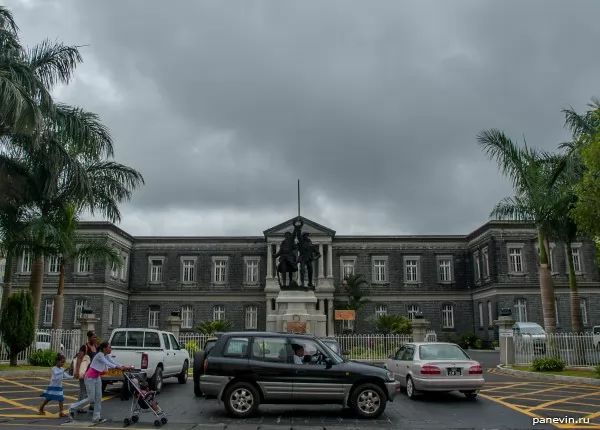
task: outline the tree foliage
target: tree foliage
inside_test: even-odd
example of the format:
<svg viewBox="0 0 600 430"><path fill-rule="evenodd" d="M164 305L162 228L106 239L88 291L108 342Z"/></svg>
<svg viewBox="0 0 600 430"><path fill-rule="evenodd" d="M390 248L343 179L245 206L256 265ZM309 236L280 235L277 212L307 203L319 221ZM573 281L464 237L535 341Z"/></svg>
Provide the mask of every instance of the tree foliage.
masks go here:
<svg viewBox="0 0 600 430"><path fill-rule="evenodd" d="M33 295L28 291L22 290L17 293L10 296L7 300L6 305L2 312L2 317L0 323L0 331L4 342L10 350L10 366L17 366L17 355L32 345L35 338L34 307Z"/></svg>
<svg viewBox="0 0 600 430"><path fill-rule="evenodd" d="M379 315L381 316L373 317L372 319L375 325L376 329L379 333L388 335L389 334L412 334L412 329L411 322L409 318L401 315Z"/></svg>

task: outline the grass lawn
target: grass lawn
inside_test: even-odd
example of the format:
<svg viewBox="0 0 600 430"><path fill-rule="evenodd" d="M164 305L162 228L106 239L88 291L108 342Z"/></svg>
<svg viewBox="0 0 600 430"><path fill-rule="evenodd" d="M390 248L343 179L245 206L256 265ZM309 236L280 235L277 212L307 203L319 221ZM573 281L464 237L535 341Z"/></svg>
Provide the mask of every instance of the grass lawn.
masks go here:
<svg viewBox="0 0 600 430"><path fill-rule="evenodd" d="M595 374L594 370L589 370L591 371L586 370L574 369L566 369L562 371L557 372L543 371L539 372L533 371L530 367L526 366L512 366L511 369L522 371L527 371L531 372L548 374L553 375L557 375L577 377L584 377L589 378L600 379Z"/></svg>
<svg viewBox="0 0 600 430"><path fill-rule="evenodd" d="M39 366L25 365L11 366L7 364L0 364L0 371L18 371L39 370L50 370L51 368L52 367Z"/></svg>

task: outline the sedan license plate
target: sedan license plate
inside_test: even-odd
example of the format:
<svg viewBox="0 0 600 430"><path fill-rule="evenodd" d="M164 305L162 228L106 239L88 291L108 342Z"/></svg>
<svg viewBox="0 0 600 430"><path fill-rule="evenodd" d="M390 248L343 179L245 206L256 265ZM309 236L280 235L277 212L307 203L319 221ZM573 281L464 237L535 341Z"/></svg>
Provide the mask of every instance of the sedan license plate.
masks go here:
<svg viewBox="0 0 600 430"><path fill-rule="evenodd" d="M461 369L457 368L449 368L448 371L448 376L460 376L461 374Z"/></svg>
<svg viewBox="0 0 600 430"><path fill-rule="evenodd" d="M118 369L109 369L107 372L107 376L121 376L123 375L123 371Z"/></svg>

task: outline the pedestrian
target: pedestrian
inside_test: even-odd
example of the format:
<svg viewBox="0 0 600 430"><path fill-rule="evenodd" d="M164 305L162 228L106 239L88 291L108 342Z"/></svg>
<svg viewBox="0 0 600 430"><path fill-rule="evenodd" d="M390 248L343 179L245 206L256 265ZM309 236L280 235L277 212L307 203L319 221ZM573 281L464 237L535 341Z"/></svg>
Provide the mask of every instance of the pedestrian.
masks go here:
<svg viewBox="0 0 600 430"><path fill-rule="evenodd" d="M97 352L97 335L92 331L88 331L87 336L88 340L87 343L81 346L73 364L73 374L74 378L79 380L79 385L78 402L88 397L84 377L85 373L94 357ZM94 405L92 402L89 408L90 412L94 410ZM86 413L86 409L79 409L78 413Z"/></svg>
<svg viewBox="0 0 600 430"><path fill-rule="evenodd" d="M46 389L40 396L45 399L39 409L40 415L45 415L46 413L44 409L47 404L51 401L59 401L59 417L65 417L69 415L64 410L64 402L63 379L73 379L69 372L63 368L66 360L65 356L59 353L56 358L55 366L51 370L51 378L50 383Z"/></svg>
<svg viewBox="0 0 600 430"><path fill-rule="evenodd" d="M102 375L106 374L108 369L131 370L134 366L125 366L113 360L110 356L112 350L109 342L105 341L98 346L97 351L84 377L86 387L87 397L71 405L69 409L69 416L74 420L76 410L82 408L91 403L94 403L93 423L101 423L107 421L101 417L102 391Z"/></svg>

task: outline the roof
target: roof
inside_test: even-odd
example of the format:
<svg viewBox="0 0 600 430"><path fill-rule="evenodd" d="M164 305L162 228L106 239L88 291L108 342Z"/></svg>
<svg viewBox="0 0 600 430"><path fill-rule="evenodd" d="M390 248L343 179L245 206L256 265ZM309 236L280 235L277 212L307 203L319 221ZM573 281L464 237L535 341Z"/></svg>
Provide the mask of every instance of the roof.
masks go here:
<svg viewBox="0 0 600 430"><path fill-rule="evenodd" d="M301 337L309 339L309 338L314 340L315 336L308 334L300 334L285 332L280 332L258 331L242 331L238 332L227 332L222 334L222 336L225 336L256 337L260 336L265 337L274 337L283 335L288 336Z"/></svg>

